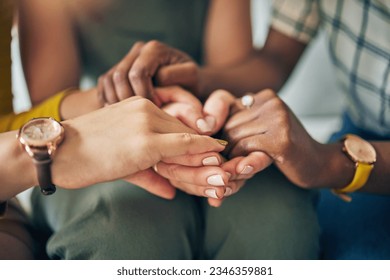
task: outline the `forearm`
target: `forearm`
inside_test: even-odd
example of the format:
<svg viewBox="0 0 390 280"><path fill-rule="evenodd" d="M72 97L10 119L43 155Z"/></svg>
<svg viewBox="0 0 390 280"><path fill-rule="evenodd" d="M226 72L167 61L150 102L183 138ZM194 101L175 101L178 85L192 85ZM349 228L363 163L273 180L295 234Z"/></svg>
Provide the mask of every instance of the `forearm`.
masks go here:
<svg viewBox="0 0 390 280"><path fill-rule="evenodd" d="M33 118L42 117L51 117L59 121L76 117L96 110L102 107L102 105L98 97L97 90L94 88L86 91L74 90L61 92L42 103L25 112L18 114L11 113L0 117L0 132L3 132L18 129L26 122Z"/></svg>
<svg viewBox="0 0 390 280"><path fill-rule="evenodd" d="M15 136L17 133L15 130L10 132L0 134L1 149L0 150L0 159L3 164L0 170L0 201L4 201L27 189L32 186L37 185L37 178L35 169L31 159L27 154L20 146Z"/></svg>
<svg viewBox="0 0 390 280"><path fill-rule="evenodd" d="M79 85L80 72L79 57L76 40L67 1L47 1L43 0L29 1L22 0L19 4L19 33L22 63L25 76L31 99L33 105L38 104L61 90Z"/></svg>
<svg viewBox="0 0 390 280"><path fill-rule="evenodd" d="M290 72L285 70L282 64L272 57L267 55L260 51L254 51L246 60L239 64L229 67L225 67L221 68L217 67L205 67L200 69L200 96L205 99L210 93L217 89L223 88L231 92L236 96L239 97L248 92L256 92L265 88L270 88L276 91L280 89L289 76Z"/></svg>
<svg viewBox="0 0 390 280"><path fill-rule="evenodd" d="M292 72L299 59L306 47L305 44L287 36L271 28L264 47L260 50L253 49L251 52L247 52L246 56L233 64L220 66L213 64L206 65L203 69L200 69L199 85L201 97L207 97L213 90L222 88L233 92L235 96L240 96L248 92L256 92L266 88L270 88L278 91L286 81Z"/></svg>

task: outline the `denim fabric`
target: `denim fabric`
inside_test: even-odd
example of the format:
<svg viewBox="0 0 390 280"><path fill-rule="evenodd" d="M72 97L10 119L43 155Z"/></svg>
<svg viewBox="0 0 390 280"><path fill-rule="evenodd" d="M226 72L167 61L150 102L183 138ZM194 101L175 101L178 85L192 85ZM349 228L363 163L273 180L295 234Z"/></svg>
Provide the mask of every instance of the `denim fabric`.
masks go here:
<svg viewBox="0 0 390 280"><path fill-rule="evenodd" d="M323 259L390 259L390 220L388 214L390 210L390 197L386 196L356 193L352 194L352 203L346 203L330 193L328 190L322 191L318 209L320 225L322 229L321 241L322 255ZM331 142L339 140L344 135L348 133L356 134L367 140L390 140L389 138L381 137L367 131L362 130L355 126L347 114L344 114L342 129L330 137Z"/></svg>

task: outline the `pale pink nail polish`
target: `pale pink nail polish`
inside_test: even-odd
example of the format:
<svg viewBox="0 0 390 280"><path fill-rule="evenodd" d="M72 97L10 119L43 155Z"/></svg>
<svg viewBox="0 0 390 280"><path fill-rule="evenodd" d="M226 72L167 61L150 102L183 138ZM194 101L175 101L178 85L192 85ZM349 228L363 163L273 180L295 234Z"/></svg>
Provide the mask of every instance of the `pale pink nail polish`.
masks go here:
<svg viewBox="0 0 390 280"><path fill-rule="evenodd" d="M252 166L248 165L247 166L246 165L242 171L241 171L240 175L248 175L252 173L254 169Z"/></svg>
<svg viewBox="0 0 390 280"><path fill-rule="evenodd" d="M205 120L212 131L212 129L214 129L216 122L216 121L215 117L211 116L207 116L206 115Z"/></svg>
<svg viewBox="0 0 390 280"><path fill-rule="evenodd" d="M198 119L196 122L196 124L199 130L204 133L208 132L212 132L210 131L212 130L207 122L203 119Z"/></svg>
<svg viewBox="0 0 390 280"><path fill-rule="evenodd" d="M208 157L203 159L202 162L203 165L206 166L216 166L220 164L218 158L214 156L210 157Z"/></svg>
<svg viewBox="0 0 390 280"><path fill-rule="evenodd" d="M205 192L205 194L207 197L214 198L218 199L217 193L215 189L206 189Z"/></svg>
<svg viewBox="0 0 390 280"><path fill-rule="evenodd" d="M225 185L225 184L221 175L212 175L207 178L207 183L214 186L221 186Z"/></svg>
<svg viewBox="0 0 390 280"><path fill-rule="evenodd" d="M230 196L233 192L233 191L230 187L226 187L224 195L226 197Z"/></svg>

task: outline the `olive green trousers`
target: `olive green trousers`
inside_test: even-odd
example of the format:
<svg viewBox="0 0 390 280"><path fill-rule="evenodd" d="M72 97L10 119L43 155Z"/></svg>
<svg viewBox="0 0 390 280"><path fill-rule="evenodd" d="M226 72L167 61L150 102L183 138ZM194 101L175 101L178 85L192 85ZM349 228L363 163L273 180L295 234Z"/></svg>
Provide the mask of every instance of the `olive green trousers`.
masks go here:
<svg viewBox="0 0 390 280"><path fill-rule="evenodd" d="M174 200L165 200L150 194L142 189L123 181L118 181L100 184L84 189L71 191L59 189L53 196L45 197L37 191L33 193L33 219L36 226L46 231L41 234L47 234L48 238L46 249L49 257L53 259L229 259L315 259L319 257L319 229L315 207L318 193L300 189L288 182L280 172L272 167L254 177L236 194L226 199L220 208L208 207L206 199L192 196L178 191Z"/></svg>

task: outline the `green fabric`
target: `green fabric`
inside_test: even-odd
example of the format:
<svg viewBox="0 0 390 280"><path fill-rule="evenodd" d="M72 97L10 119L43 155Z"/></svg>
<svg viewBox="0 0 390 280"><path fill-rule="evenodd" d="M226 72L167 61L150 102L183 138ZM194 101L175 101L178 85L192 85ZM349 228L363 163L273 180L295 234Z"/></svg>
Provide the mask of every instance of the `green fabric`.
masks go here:
<svg viewBox="0 0 390 280"><path fill-rule="evenodd" d="M84 69L84 75L88 76L94 80L113 66L127 54L133 44L138 41L146 42L155 39L164 42L185 52L198 62L201 62L204 27L208 6L208 0L112 0L109 6L104 8L104 12L87 15L79 12L77 16L77 28L79 35L79 42L82 49L81 56ZM108 2L105 0L95 0L102 2ZM99 2L95 5L99 7Z"/></svg>
<svg viewBox="0 0 390 280"><path fill-rule="evenodd" d="M276 170L269 169L254 178L236 195L226 200L221 208L212 208L207 205L205 199L190 196L180 192L172 202L153 196L139 188L122 181L101 184L85 189L73 191L58 189L58 193L45 198L37 191L33 194L34 216L35 224L54 232L47 244L47 251L50 258L57 259L310 259L317 258L319 253L318 237L319 231L315 210L316 193L305 191L293 186Z"/></svg>

